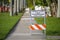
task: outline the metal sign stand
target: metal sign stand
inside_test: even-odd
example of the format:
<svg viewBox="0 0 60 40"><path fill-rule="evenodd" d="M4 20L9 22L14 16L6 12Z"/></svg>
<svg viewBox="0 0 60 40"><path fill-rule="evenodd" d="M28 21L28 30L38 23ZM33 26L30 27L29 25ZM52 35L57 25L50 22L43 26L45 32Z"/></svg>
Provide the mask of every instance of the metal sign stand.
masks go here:
<svg viewBox="0 0 60 40"><path fill-rule="evenodd" d="M37 13L38 11L41 12L41 10L30 10L30 16L31 16L31 19L30 22L31 22L31 25L35 25L32 23L32 18L35 18L35 17L42 17L41 15L42 15L41 13L40 15ZM43 14L44 15L43 18L44 18L44 24L46 24L46 14L45 14L45 11L42 11L42 12L44 12ZM46 34L46 31L44 29L43 32ZM30 32L32 34L33 31L31 29ZM34 12L36 12L36 14L34 14ZM33 11L33 14L32 14ZM39 16L38 16L39 15Z"/></svg>

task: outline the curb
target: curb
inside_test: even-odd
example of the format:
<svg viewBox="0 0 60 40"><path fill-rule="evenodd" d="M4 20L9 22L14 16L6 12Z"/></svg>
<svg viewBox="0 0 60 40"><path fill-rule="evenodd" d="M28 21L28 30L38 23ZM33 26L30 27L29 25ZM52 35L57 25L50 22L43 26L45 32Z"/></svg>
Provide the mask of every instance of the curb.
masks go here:
<svg viewBox="0 0 60 40"><path fill-rule="evenodd" d="M47 36L47 39L60 39L60 36Z"/></svg>

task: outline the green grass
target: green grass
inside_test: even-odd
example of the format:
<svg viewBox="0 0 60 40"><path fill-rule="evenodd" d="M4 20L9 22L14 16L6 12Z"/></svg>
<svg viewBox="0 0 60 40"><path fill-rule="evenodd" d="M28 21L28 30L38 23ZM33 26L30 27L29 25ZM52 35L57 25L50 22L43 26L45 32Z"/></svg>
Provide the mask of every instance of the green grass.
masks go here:
<svg viewBox="0 0 60 40"><path fill-rule="evenodd" d="M45 39L48 40L60 40L60 39Z"/></svg>
<svg viewBox="0 0 60 40"><path fill-rule="evenodd" d="M46 32L47 35L54 36L52 35L56 36L60 36L60 18L52 17L47 17L46 20L47 27ZM35 18L36 22L40 24L41 22L43 25L42 19L40 18Z"/></svg>
<svg viewBox="0 0 60 40"><path fill-rule="evenodd" d="M13 27L15 25L19 18L21 18L22 14L21 12L18 16L14 15L15 16L10 16L9 13L0 13L0 39L4 39L5 37Z"/></svg>

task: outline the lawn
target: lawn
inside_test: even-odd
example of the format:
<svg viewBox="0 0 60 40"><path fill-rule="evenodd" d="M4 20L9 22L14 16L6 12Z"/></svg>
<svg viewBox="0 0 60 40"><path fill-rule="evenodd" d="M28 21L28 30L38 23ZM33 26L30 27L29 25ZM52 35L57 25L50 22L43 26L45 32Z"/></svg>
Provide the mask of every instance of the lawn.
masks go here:
<svg viewBox="0 0 60 40"><path fill-rule="evenodd" d="M21 19L22 13L18 13L20 14L18 16L14 15L15 16L10 16L9 13L0 13L0 39L4 39L5 37L13 27L19 19L20 17Z"/></svg>
<svg viewBox="0 0 60 40"><path fill-rule="evenodd" d="M53 36L60 36L60 18L52 17L47 17L46 19L46 23L47 27L46 30L46 34L51 36L55 35ZM35 18L36 21L39 25L41 23L42 25L43 23L42 19L44 18Z"/></svg>
<svg viewBox="0 0 60 40"><path fill-rule="evenodd" d="M48 40L60 40L60 39L45 39Z"/></svg>

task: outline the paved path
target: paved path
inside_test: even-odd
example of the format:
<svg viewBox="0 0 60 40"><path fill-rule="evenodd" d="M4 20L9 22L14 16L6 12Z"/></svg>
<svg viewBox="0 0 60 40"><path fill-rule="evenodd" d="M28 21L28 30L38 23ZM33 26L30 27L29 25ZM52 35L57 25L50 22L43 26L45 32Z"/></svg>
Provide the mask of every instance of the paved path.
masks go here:
<svg viewBox="0 0 60 40"><path fill-rule="evenodd" d="M46 36L44 35L42 31L35 31L41 33L39 34L31 34L30 32L29 25L31 25L31 20L30 22L31 18L29 13L25 13L22 17L18 24L16 26L12 31L10 35L9 33L9 36L5 39L8 40L45 40ZM34 20L34 18L32 18L32 24L36 23Z"/></svg>
<svg viewBox="0 0 60 40"><path fill-rule="evenodd" d="M59 39L60 40L60 36L47 36L48 39Z"/></svg>

